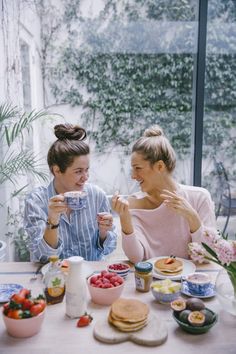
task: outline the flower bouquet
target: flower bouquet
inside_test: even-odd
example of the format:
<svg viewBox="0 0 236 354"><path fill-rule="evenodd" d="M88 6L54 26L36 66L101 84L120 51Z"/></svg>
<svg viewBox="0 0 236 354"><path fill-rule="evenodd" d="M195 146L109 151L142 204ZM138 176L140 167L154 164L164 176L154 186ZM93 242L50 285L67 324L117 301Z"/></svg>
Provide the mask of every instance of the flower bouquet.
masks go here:
<svg viewBox="0 0 236 354"><path fill-rule="evenodd" d="M222 266L226 270L232 284L235 298L236 298L236 241L230 240L223 236L218 232L214 230L207 230L204 234L201 244L195 243L189 244L190 253L190 257L195 261L201 263L206 259L214 262Z"/></svg>

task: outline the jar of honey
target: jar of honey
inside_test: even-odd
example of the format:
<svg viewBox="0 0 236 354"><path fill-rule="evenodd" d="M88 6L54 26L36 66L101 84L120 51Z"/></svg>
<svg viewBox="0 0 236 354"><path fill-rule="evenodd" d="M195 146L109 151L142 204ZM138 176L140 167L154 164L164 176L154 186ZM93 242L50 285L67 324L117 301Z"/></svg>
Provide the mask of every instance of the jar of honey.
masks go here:
<svg viewBox="0 0 236 354"><path fill-rule="evenodd" d="M150 290L150 286L152 281L152 273L153 265L149 262L139 262L135 264L135 278L136 290L140 291L141 292L147 292Z"/></svg>

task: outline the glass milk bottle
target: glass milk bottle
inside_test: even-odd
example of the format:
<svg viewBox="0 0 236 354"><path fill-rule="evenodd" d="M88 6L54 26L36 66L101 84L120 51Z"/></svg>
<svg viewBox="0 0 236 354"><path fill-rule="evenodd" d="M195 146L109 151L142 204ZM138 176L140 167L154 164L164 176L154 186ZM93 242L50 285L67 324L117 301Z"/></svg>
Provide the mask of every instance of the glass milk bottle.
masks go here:
<svg viewBox="0 0 236 354"><path fill-rule="evenodd" d="M66 315L72 318L77 318L81 316L86 312L87 306L87 301L86 280L85 282L86 277L83 273L83 257L78 256L74 256L67 259L69 266L69 270L66 282Z"/></svg>

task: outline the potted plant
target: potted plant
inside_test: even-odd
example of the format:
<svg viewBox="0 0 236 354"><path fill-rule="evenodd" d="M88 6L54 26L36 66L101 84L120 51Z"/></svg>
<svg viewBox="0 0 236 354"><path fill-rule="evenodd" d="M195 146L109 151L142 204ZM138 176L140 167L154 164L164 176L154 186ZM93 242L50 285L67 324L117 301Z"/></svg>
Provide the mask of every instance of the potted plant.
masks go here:
<svg viewBox="0 0 236 354"><path fill-rule="evenodd" d="M11 200L25 190L28 185L22 177L31 175L42 181L47 181L48 177L48 173L42 170L39 159L24 143L26 138L33 130L33 123L37 120L49 117L49 112L43 110L36 112L37 111L27 112L22 112L21 109L8 103L4 103L0 105L0 145L1 149L0 160L0 189L10 185L10 193L6 200L0 203L0 208L4 209L4 211L8 210ZM23 237L21 227L15 231L14 237L17 237L14 241L15 247L22 247L22 243L26 242L25 236ZM14 204L14 209L11 213L19 214ZM1 240L2 245L5 244Z"/></svg>

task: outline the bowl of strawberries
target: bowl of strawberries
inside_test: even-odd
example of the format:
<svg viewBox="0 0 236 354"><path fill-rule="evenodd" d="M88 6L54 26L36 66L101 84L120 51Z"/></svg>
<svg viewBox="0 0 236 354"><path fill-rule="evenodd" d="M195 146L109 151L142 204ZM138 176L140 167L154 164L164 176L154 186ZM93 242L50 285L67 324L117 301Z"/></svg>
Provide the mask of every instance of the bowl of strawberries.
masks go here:
<svg viewBox="0 0 236 354"><path fill-rule="evenodd" d="M40 331L45 315L46 302L45 298L41 294L37 297L32 297L30 290L23 288L18 293L14 294L10 297L10 301L4 304L2 312L3 320L6 327L7 331L11 336L18 337L30 337L34 335Z"/></svg>
<svg viewBox="0 0 236 354"><path fill-rule="evenodd" d="M103 305L110 305L116 300L120 297L124 287L124 279L120 276L111 272L104 270L100 272L102 273L91 275L87 280L87 284L92 301L96 304Z"/></svg>

